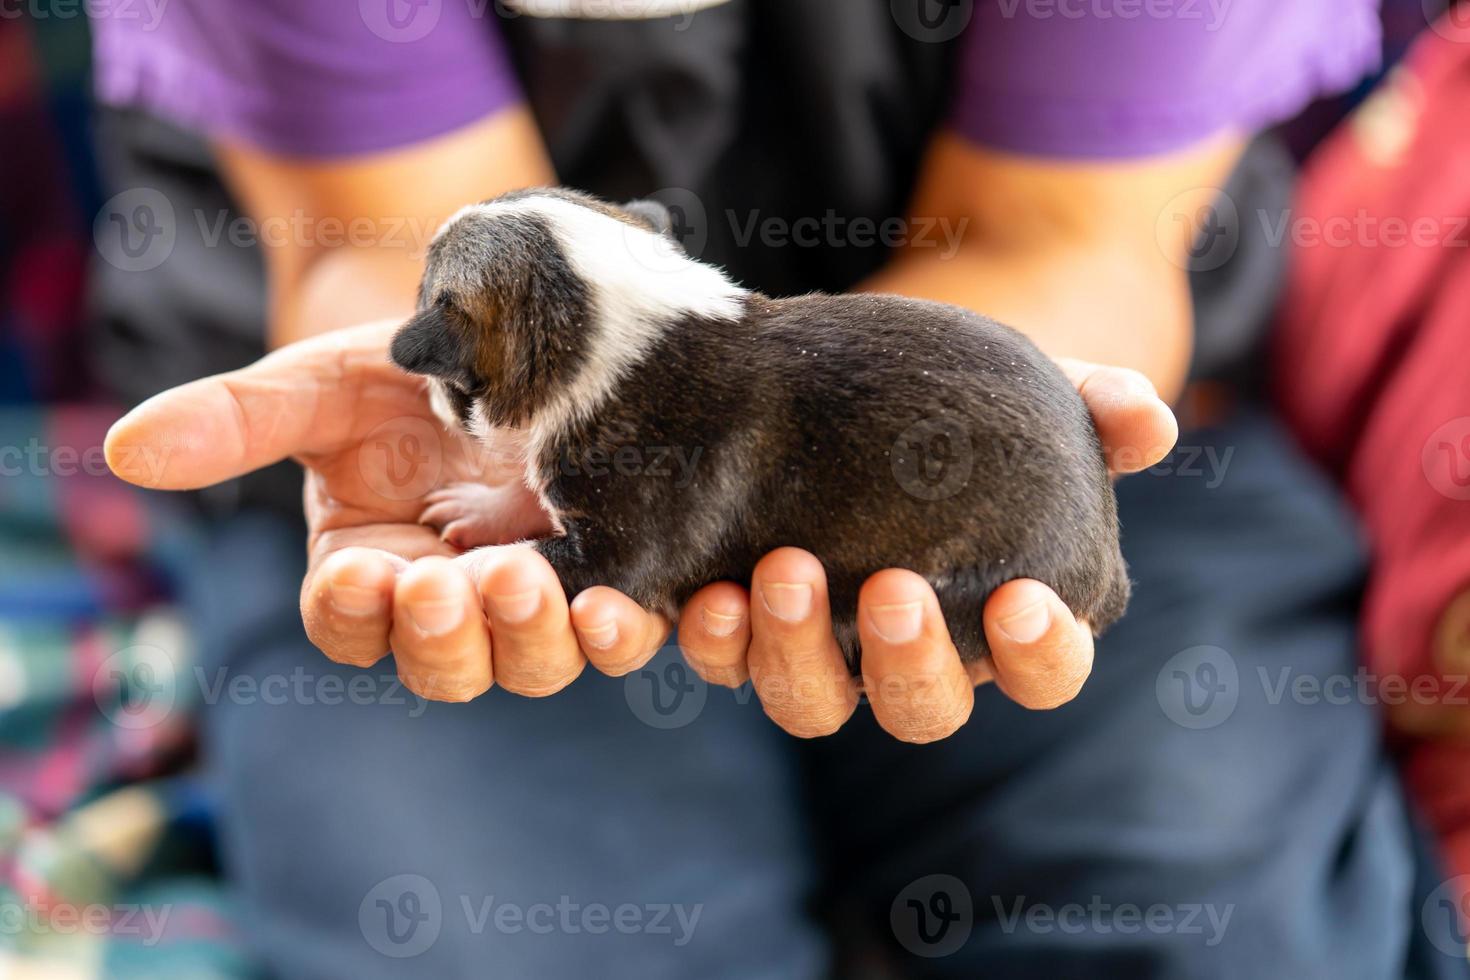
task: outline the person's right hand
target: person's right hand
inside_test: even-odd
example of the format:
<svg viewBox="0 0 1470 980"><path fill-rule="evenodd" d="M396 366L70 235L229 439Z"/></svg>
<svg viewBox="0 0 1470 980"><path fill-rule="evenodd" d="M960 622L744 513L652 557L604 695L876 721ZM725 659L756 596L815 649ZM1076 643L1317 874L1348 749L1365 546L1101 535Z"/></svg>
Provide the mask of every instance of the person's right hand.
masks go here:
<svg viewBox="0 0 1470 980"><path fill-rule="evenodd" d="M619 675L642 665L659 648L670 628L664 617L642 611L610 589L589 589L570 605L551 567L529 548L506 548L475 582L434 530L417 523L429 493L461 480L486 485L496 497L497 537L507 543L547 534L549 520L523 481L523 467L513 447L489 448L441 424L429 407L423 379L404 373L389 361L386 351L397 321L331 332L287 347L239 371L196 381L151 398L114 425L105 444L108 462L116 474L143 487L177 490L204 487L292 457L305 466L309 563L301 594L301 612L309 638L333 661L368 667L393 649L400 677L410 690L428 699L458 701L476 697L494 684L525 695L549 695L577 678L587 662Z"/></svg>

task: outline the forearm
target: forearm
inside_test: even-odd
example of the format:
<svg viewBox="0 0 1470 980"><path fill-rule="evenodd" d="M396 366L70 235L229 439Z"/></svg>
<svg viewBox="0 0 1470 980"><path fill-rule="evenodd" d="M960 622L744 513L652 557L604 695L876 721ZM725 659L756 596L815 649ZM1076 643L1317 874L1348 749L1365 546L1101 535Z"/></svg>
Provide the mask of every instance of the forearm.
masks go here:
<svg viewBox="0 0 1470 980"><path fill-rule="evenodd" d="M373 320L407 317L413 310L426 250L440 224L461 206L522 187L555 183L555 177L529 112L518 106L424 143L358 158L298 161L228 144L216 147L225 178L246 212L262 228L289 228L287 235L261 235L269 296L268 340L273 348L326 331Z"/></svg>
<svg viewBox="0 0 1470 980"><path fill-rule="evenodd" d="M270 346L277 347L324 332L380 319L406 319L412 314L423 265L422 250L345 246L322 251L295 276L274 276L270 286Z"/></svg>
<svg viewBox="0 0 1470 980"><path fill-rule="evenodd" d="M930 150L911 209L914 239L861 288L931 299L968 307L1023 330L1050 354L1136 369L1148 376L1167 400L1177 396L1183 384L1192 348L1192 311L1186 270L1195 224L1239 157L1241 140L1226 135L1166 157L1126 162L1079 163L1030 159L990 152L942 134ZM940 228L944 234L921 235L924 228Z"/></svg>
<svg viewBox="0 0 1470 980"><path fill-rule="evenodd" d="M1132 368L1146 374L1166 399L1176 397L1182 385L1191 351L1192 312L1185 273L1167 263L1104 248L1069 246L1019 250L975 240L946 259L941 249L908 249L863 285L864 289L930 299L970 308L1022 330L1049 354Z"/></svg>

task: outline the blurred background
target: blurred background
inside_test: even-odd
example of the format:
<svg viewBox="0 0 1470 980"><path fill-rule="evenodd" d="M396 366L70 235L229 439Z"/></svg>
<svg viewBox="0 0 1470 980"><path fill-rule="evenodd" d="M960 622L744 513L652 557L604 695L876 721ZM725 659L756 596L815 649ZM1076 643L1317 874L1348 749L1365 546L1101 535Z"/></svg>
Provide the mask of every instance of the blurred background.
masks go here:
<svg viewBox="0 0 1470 980"><path fill-rule="evenodd" d="M103 434L122 409L152 393L137 387L133 367L152 316L190 317L217 339L206 360L170 364L176 382L247 363L264 350L258 257L248 245L234 250L238 289L198 296L195 309L154 311L120 262L104 261L96 244L119 209L106 203L136 186L139 161L167 161L148 183L176 179L192 196L229 208L201 145L159 123L97 110L90 95L88 26L80 5L0 4L0 670L0 976L224 977L253 975L255 967L234 926L229 892L213 859L211 794L195 776L194 701L200 686L169 681L189 669L191 642L178 603L200 516L249 496L291 503L297 479L288 467L194 498L145 502L108 474L101 453ZM1310 161L1330 132L1382 82L1382 74L1347 97L1316 105L1278 133L1297 161ZM1419 0L1388 0L1383 10L1387 75L1445 7ZM1300 436L1366 513L1374 506L1351 488L1350 450L1328 438L1311 411L1287 396L1282 407L1298 424ZM1244 249L1223 268L1202 268L1196 290L1229 289L1231 270L1246 262L1286 263L1289 246ZM1458 197L1444 201L1451 212L1467 203L1470 100L1463 85L1447 98L1459 115ZM1404 302L1395 338L1385 341L1401 359L1414 349L1410 329L1436 305L1426 294ZM1282 342L1280 356L1297 365L1319 355L1319 343L1304 326ZM1399 93L1354 122L1394 130ZM1343 392L1367 407L1389 380L1378 374ZM1207 414L1214 388L1194 387L1182 411ZM1310 193L1324 209L1338 206L1331 172ZM1432 787L1437 767L1461 765L1458 756L1415 761ZM170 264L168 275L194 276L186 261ZM166 921L145 921L147 909L169 908ZM1444 649L1470 647L1470 636L1454 636ZM1467 305L1458 309L1461 337L1470 317ZM1287 311L1306 314L1304 292ZM1462 57L1457 75L1470 78L1470 61ZM1470 431L1462 435L1470 467ZM1366 266L1349 276L1378 275Z"/></svg>

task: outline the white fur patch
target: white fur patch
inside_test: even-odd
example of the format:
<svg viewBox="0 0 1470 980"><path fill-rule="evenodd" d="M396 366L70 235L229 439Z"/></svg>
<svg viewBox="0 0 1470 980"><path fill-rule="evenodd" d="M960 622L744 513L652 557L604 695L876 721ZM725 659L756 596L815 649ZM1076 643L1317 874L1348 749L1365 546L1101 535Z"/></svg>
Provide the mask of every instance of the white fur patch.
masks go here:
<svg viewBox="0 0 1470 980"><path fill-rule="evenodd" d="M615 20L650 19L688 14L728 2L728 0L505 0L506 7L518 13L535 17L577 18Z"/></svg>
<svg viewBox="0 0 1470 980"><path fill-rule="evenodd" d="M438 378L428 378L428 393L430 407L437 419L450 431L459 431L462 426L461 420L451 404L446 389L446 383Z"/></svg>
<svg viewBox="0 0 1470 980"><path fill-rule="evenodd" d="M463 217L485 206L482 204L470 204L461 207L448 217L437 229L431 240L430 245L437 243L454 224Z"/></svg>

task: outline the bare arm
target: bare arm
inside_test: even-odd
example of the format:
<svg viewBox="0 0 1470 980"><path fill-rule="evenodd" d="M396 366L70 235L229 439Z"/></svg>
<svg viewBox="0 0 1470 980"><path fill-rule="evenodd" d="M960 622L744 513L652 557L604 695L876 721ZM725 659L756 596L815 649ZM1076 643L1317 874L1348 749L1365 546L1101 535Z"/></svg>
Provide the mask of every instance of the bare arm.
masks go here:
<svg viewBox="0 0 1470 980"><path fill-rule="evenodd" d="M975 309L1027 332L1049 354L1132 368L1144 373L1167 399L1180 391L1191 352L1192 318L1185 267L1196 214L1225 179L1241 153L1242 140L1227 135L1167 156L1117 163L1045 161L998 154L942 134L931 147L911 209L917 234L920 217L962 234L957 251L931 239L900 250L888 266L864 285L867 289L934 299Z"/></svg>
<svg viewBox="0 0 1470 980"><path fill-rule="evenodd" d="M269 335L273 348L329 330L385 318L404 318L412 312L426 246L441 222L461 206L517 188L556 182L532 118L525 109L511 109L429 142L390 152L339 160L291 160L233 144L215 147L226 179L250 218L258 223L271 222L272 234L263 236L269 298Z"/></svg>

